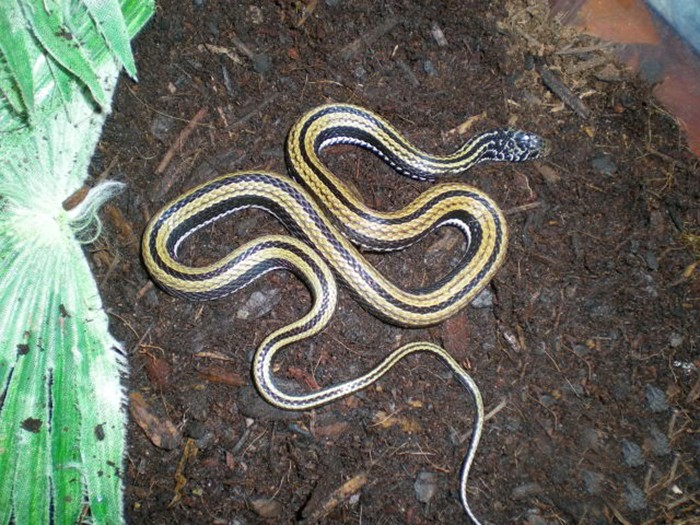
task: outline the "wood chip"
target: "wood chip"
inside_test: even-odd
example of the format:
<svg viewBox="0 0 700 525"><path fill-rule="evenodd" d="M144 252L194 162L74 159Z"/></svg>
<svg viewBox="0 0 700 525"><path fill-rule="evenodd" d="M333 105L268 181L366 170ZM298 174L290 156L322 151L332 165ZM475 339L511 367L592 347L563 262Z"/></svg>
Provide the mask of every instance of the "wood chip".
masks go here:
<svg viewBox="0 0 700 525"><path fill-rule="evenodd" d="M204 44L199 46L198 45L198 49L205 49L210 52L216 54L225 56L231 60L234 63L238 65L242 65L243 61L238 54L235 53L232 49L224 47L211 44Z"/></svg>
<svg viewBox="0 0 700 525"><path fill-rule="evenodd" d="M587 119L590 115L590 110L577 95L570 90L561 80L556 73L544 66L540 66L538 70L545 86L551 90L555 95L561 99L563 103L571 109L582 118Z"/></svg>
<svg viewBox="0 0 700 525"><path fill-rule="evenodd" d="M325 517L337 507L361 490L363 486L367 484L369 479L365 473L360 473L350 479L333 492L320 503L308 505L303 511L304 523L312 523Z"/></svg>
<svg viewBox="0 0 700 525"><path fill-rule="evenodd" d="M134 392L129 395L130 403L129 407L131 416L155 446L167 450L171 450L177 447L181 441L181 436L173 423L168 419L155 414L150 406L139 392Z"/></svg>
<svg viewBox="0 0 700 525"><path fill-rule="evenodd" d="M421 429L420 423L416 419L395 414L388 414L383 411L377 411L373 417L373 425L386 429L396 426L400 427L403 432L408 433L418 433Z"/></svg>
<svg viewBox="0 0 700 525"><path fill-rule="evenodd" d="M223 384L228 386L237 387L245 385L248 382L243 378L222 367L214 366L210 366L198 370L198 374L204 379L213 383Z"/></svg>
<svg viewBox="0 0 700 525"><path fill-rule="evenodd" d="M561 175L550 166L542 163L537 162L533 164L536 169L542 176L548 184L555 184L559 183L561 179Z"/></svg>
<svg viewBox="0 0 700 525"><path fill-rule="evenodd" d="M263 498L254 500L251 503L254 511L261 517L267 519L273 519L278 518L281 514L283 509L281 504L275 500Z"/></svg>
<svg viewBox="0 0 700 525"><path fill-rule="evenodd" d="M447 132L448 135L456 134L460 135L464 135L470 132L473 127L478 121L483 119L487 117L487 112L483 111L482 113L470 117L461 124Z"/></svg>

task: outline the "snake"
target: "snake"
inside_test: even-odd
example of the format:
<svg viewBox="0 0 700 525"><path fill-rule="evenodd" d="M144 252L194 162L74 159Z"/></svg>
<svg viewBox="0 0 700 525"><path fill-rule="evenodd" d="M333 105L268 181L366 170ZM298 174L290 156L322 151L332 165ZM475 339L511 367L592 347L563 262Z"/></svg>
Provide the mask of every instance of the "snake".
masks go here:
<svg viewBox="0 0 700 525"><path fill-rule="evenodd" d="M466 497L468 476L483 429L484 404L476 382L450 353L432 342L412 342L390 352L378 364L359 377L306 393L287 393L278 387L272 375L273 358L285 347L319 333L329 324L338 300L338 279L369 312L388 323L405 327L425 327L442 322L466 306L486 286L503 263L508 242L507 225L502 211L486 193L453 178L484 162L521 162L545 156L549 143L535 133L507 128L476 134L450 155L432 155L413 145L395 127L374 112L356 105L335 103L313 108L295 123L287 135L285 155L290 177L264 170L249 170L222 175L191 189L164 206L149 221L142 239L142 259L152 279L166 292L189 301L215 300L236 292L268 273L282 269L293 273L304 282L313 297L310 309L299 319L267 335L255 351L251 376L260 395L270 404L286 410L310 410L359 391L376 382L404 358L415 353L430 353L444 363L473 398L475 410L471 439L459 472L460 502L471 522L480 524ZM400 210L379 212L367 206L323 161L322 151L334 145L353 145L373 153L399 174L420 181L439 181ZM388 280L363 256L365 251L377 252L403 250L442 226L455 226L464 236L466 247L456 265L425 288L409 289ZM262 209L278 219L291 235L263 235L241 245L213 263L191 267L178 256L182 242L202 228L236 212L251 208Z"/></svg>

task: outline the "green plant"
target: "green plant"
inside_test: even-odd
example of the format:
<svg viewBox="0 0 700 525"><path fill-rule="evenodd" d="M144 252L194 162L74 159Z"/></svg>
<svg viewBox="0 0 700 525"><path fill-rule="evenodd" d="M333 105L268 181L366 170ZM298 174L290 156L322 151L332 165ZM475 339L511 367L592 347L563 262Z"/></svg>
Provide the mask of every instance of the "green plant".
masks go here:
<svg viewBox="0 0 700 525"><path fill-rule="evenodd" d="M89 522L110 524L123 522L122 465L125 441L125 401L119 377L125 368L120 346L109 333L107 320L81 244L93 240L100 230L96 209L119 189L120 183L106 182L92 189L79 206L65 211L62 203L86 181L89 163L111 105L111 99L121 66L134 78L135 68L129 41L153 14L154 0L5 0L0 8L0 237L0 524L71 523Z"/></svg>

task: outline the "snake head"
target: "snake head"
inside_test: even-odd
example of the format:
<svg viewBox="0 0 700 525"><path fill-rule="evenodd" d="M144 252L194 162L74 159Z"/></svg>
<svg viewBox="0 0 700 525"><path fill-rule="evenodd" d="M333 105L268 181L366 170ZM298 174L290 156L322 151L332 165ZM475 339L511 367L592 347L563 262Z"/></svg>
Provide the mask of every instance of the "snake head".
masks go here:
<svg viewBox="0 0 700 525"><path fill-rule="evenodd" d="M487 161L520 162L537 159L546 156L549 152L549 143L544 139L538 135L530 132L511 129L503 129L492 132L492 134L489 146L483 151L481 160Z"/></svg>

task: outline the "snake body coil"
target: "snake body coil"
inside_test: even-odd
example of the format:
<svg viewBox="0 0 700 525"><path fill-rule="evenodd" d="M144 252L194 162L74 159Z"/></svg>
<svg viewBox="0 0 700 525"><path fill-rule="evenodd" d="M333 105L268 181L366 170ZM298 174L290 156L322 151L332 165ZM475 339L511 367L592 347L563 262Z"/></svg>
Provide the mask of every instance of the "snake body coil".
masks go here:
<svg viewBox="0 0 700 525"><path fill-rule="evenodd" d="M503 261L507 244L507 227L501 211L487 195L463 183L447 183L433 186L402 210L380 213L365 206L319 159L321 149L336 144L353 144L373 152L400 173L423 181L463 172L481 161L525 161L544 154L545 142L534 134L504 129L476 136L450 156L431 156L408 143L392 126L373 113L355 106L339 104L322 106L307 113L289 132L286 151L289 168L296 182L274 173L259 171L241 172L222 176L193 189L168 204L152 218L144 234L142 250L145 264L155 282L174 295L192 300L216 299L237 291L271 270L284 269L296 273L312 292L312 307L303 318L268 335L255 353L252 376L259 391L267 401L283 409L308 410L361 390L377 380L408 354L430 352L445 363L474 398L476 409L472 438L460 472L460 494L463 507L472 521L478 523L466 499L467 478L483 427L483 405L478 388L466 371L443 348L427 342L411 343L391 352L382 362L361 377L314 392L296 395L283 392L276 387L271 371L274 355L286 346L320 332L332 317L338 297L333 271L374 315L394 324L405 326L425 326L441 322L465 306L489 282ZM444 225L456 226L465 236L467 248L454 269L424 289L409 290L390 282L368 263L355 246L376 250L399 250L416 242L433 230ZM245 244L215 263L201 267L190 267L178 261L177 252L183 240L204 226L237 211L250 207L261 208L276 216L294 236L264 236Z"/></svg>

